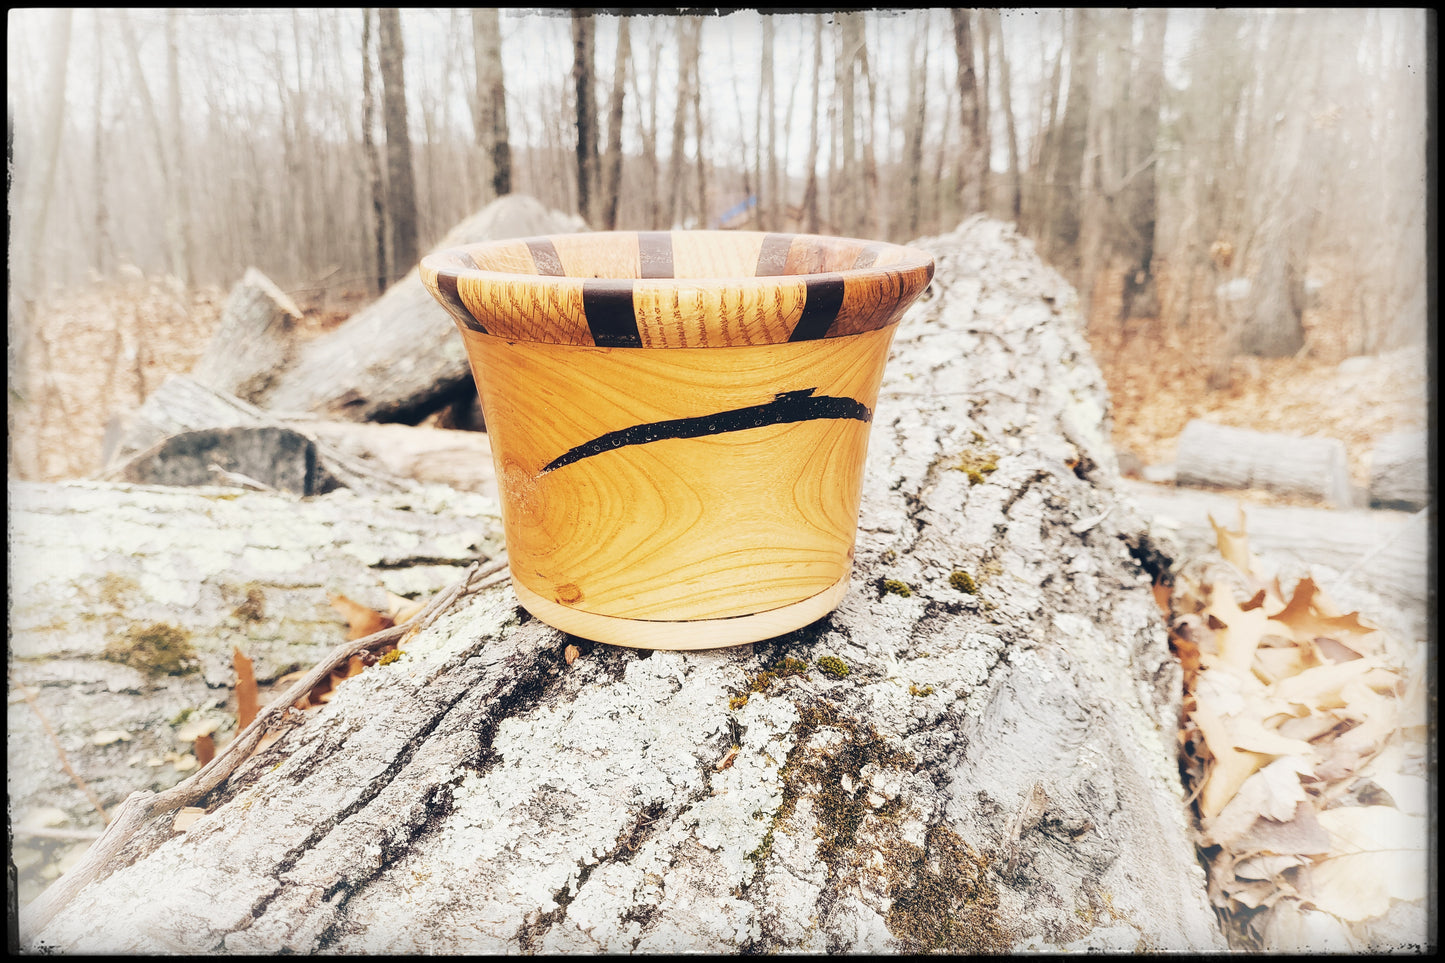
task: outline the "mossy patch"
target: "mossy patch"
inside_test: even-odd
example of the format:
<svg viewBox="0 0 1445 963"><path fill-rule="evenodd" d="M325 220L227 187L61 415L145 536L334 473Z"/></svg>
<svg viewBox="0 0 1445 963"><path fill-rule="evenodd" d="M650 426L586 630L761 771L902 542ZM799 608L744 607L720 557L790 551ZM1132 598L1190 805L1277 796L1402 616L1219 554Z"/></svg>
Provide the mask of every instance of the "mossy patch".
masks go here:
<svg viewBox="0 0 1445 963"><path fill-rule="evenodd" d="M988 861L969 847L956 833L942 825L929 828L923 849L905 842L897 844L888 861L892 868L889 891L891 903L886 922L890 931L902 942L904 952L999 953L1011 947L1011 938L998 919L998 898L996 892L984 882Z"/></svg>
<svg viewBox="0 0 1445 963"><path fill-rule="evenodd" d="M193 671L198 667L196 654L190 642L190 633L182 628L162 622L131 626L121 638L112 640L105 648L103 658L156 674L178 675Z"/></svg>
<svg viewBox="0 0 1445 963"><path fill-rule="evenodd" d="M383 666L388 665L400 659L402 652L398 649L391 649L380 656L377 661L378 665Z"/></svg>
<svg viewBox="0 0 1445 963"><path fill-rule="evenodd" d="M97 587L100 600L117 609L123 608L127 596L138 592L139 588L138 583L132 578L112 572L109 572L101 578Z"/></svg>
<svg viewBox="0 0 1445 963"><path fill-rule="evenodd" d="M834 656L825 656L817 660L819 670L836 679L842 679L849 675L851 670L843 660Z"/></svg>
<svg viewBox="0 0 1445 963"><path fill-rule="evenodd" d="M880 597L889 594L894 594L903 597L909 597L913 594L911 588L904 582L900 580L889 578L881 578L879 585Z"/></svg>
<svg viewBox="0 0 1445 963"><path fill-rule="evenodd" d="M987 476L998 469L996 456L990 453L984 452L966 451L959 456L955 463L948 467L965 473L971 485L981 484L987 480Z"/></svg>
<svg viewBox="0 0 1445 963"><path fill-rule="evenodd" d="M911 683L909 687L909 694L916 697L925 697L934 693L935 689L932 685L918 686L917 684Z"/></svg>
<svg viewBox="0 0 1445 963"><path fill-rule="evenodd" d="M729 701L729 709L733 711L739 710L747 705L750 697L746 693L732 697Z"/></svg>
<svg viewBox="0 0 1445 963"><path fill-rule="evenodd" d="M961 569L956 569L950 575L948 580L950 585L957 590L969 594L976 594L978 586L975 580L968 572Z"/></svg>
<svg viewBox="0 0 1445 963"><path fill-rule="evenodd" d="M772 684L780 679L792 676L800 676L807 679L807 663L793 657L784 657L772 666L748 678L748 687L750 692L762 692L767 690Z"/></svg>
<svg viewBox="0 0 1445 963"><path fill-rule="evenodd" d="M244 622L259 622L265 618L265 595L261 588L255 585L251 585L246 588L245 598L233 611L234 616Z"/></svg>

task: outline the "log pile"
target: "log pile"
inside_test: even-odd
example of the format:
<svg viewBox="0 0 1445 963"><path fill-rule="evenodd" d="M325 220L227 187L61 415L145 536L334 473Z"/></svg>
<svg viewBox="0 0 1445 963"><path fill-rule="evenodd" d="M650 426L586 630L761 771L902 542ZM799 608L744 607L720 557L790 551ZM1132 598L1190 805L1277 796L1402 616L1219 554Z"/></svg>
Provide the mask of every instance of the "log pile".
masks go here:
<svg viewBox="0 0 1445 963"><path fill-rule="evenodd" d="M288 716L279 733L194 804L205 812L185 830L158 813L106 863L84 867L20 913L26 948L76 953L783 952L1221 951L1188 827L1175 757L1181 683L1149 585L1167 563L1117 484L1102 380L1082 337L1073 290L1006 226L976 217L951 234L916 242L938 258L934 285L902 321L874 419L852 587L836 613L772 641L717 651L649 653L570 639L526 615L507 586L466 591L439 620L402 642L400 658L344 681L321 710ZM97 627L67 649L68 668L45 671L17 656L42 692L62 677L97 693L144 683L144 669L117 681L97 677L114 618L180 625L186 611L210 610L212 621L186 624L202 681L225 690L230 646L243 636L265 673L281 673L306 625L339 629L324 592L431 594L464 560L495 554L497 529L486 497L340 489L312 496L233 489L159 489L112 483L17 488L24 553L38 563L13 643L21 653L55 647L76 625ZM268 400L282 411L371 412L406 406L358 379L356 406L327 391L273 390ZM135 738L176 739L168 705L125 720ZM263 586L267 629L239 623L247 582ZM308 434L325 464L336 434ZM91 597L111 571L114 598ZM320 363L321 348L286 376Z"/></svg>

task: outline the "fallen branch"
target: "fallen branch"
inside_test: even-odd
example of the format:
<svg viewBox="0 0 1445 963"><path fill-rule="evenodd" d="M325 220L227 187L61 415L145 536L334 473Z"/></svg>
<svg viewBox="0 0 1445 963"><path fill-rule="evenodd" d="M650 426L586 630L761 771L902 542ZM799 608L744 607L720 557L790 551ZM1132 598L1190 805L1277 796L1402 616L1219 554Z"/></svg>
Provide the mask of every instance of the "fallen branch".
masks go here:
<svg viewBox="0 0 1445 963"><path fill-rule="evenodd" d="M165 792L137 791L128 796L102 833L77 865L48 888L25 910L23 924L27 940L41 931L64 906L87 886L108 876L107 869L128 843L151 820L197 802L226 781L255 750L267 733L281 726L293 704L336 669L356 655L399 640L413 632L425 629L463 596L503 582L507 577L505 556L500 556L485 566L474 562L459 580L410 619L367 636L341 644L270 704L213 759L183 782ZM34 707L32 695L25 694Z"/></svg>
<svg viewBox="0 0 1445 963"><path fill-rule="evenodd" d="M94 791L70 764L68 757L54 730L40 708L32 690L26 686L21 686L21 692L40 722L57 752L62 767L79 789L85 794L104 821L108 823L112 820Z"/></svg>

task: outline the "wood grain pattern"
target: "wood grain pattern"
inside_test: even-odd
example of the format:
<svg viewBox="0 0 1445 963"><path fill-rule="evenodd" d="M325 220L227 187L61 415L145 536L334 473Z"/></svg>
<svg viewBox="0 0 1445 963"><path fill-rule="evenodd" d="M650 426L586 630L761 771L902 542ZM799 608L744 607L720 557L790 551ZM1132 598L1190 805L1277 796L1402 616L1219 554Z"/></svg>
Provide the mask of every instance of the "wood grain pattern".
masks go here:
<svg viewBox="0 0 1445 963"><path fill-rule="evenodd" d="M724 618L776 608L815 596L848 574L870 424L851 418L816 419L630 445L542 474L548 463L576 447L618 429L757 406L784 392L814 389L814 396L853 399L872 411L893 328L853 336L801 343L716 350L629 351L527 344L469 332L465 336L487 415L514 578L540 596L595 614L638 619Z"/></svg>
<svg viewBox="0 0 1445 963"><path fill-rule="evenodd" d="M829 612L847 588L873 407L897 320L933 277L933 259L919 250L864 240L773 232L606 232L527 239L473 247L422 261L422 279L457 319L484 408L499 485L514 587L532 612L558 628L601 641L655 648L697 648L754 641L799 627Z"/></svg>

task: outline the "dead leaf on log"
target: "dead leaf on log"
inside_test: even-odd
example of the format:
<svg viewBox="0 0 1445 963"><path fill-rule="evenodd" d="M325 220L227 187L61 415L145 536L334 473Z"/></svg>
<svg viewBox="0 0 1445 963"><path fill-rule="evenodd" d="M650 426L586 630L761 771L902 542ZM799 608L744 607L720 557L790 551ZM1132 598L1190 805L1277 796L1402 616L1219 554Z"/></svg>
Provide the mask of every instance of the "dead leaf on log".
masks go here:
<svg viewBox="0 0 1445 963"><path fill-rule="evenodd" d="M572 644L568 644L564 650L564 659L569 666L576 660L579 654L579 648Z"/></svg>
<svg viewBox="0 0 1445 963"><path fill-rule="evenodd" d="M332 607L342 614L348 623L349 628L348 641L353 641L390 627L395 624L391 617L354 601L341 594L334 594L329 597Z"/></svg>
<svg viewBox="0 0 1445 963"><path fill-rule="evenodd" d="M204 734L197 737L194 744L194 751L198 765L204 766L215 757L215 744L211 735Z"/></svg>
<svg viewBox="0 0 1445 963"><path fill-rule="evenodd" d="M235 689L237 698L238 712L238 732L245 729L254 719L258 711L258 690L251 660L237 647L233 647L233 664L237 678Z"/></svg>

